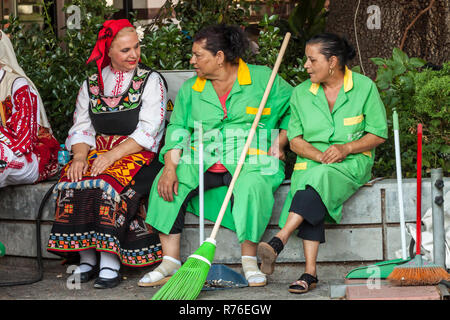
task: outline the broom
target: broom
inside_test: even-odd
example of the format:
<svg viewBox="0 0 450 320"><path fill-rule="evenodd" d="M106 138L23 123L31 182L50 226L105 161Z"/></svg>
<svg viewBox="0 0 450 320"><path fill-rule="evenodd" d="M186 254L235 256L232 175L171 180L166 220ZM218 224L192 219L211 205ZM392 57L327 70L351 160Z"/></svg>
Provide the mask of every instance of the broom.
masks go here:
<svg viewBox="0 0 450 320"><path fill-rule="evenodd" d="M215 239L232 194L233 189L245 159L267 100L291 35L290 33L286 33L276 61L253 123L248 137L241 154L235 171L213 229L209 238L206 239L193 255L189 256L184 264L152 298L152 300L195 300L202 289L205 282L215 254L216 244Z"/></svg>
<svg viewBox="0 0 450 320"><path fill-rule="evenodd" d="M393 285L409 286L432 285L438 284L442 280L449 280L450 277L447 271L438 265L429 263L423 260L421 253L421 200L422 148L422 124L419 123L417 129L418 140L417 145L417 182L416 233L416 256L409 262L399 266L395 267L391 274L387 278Z"/></svg>

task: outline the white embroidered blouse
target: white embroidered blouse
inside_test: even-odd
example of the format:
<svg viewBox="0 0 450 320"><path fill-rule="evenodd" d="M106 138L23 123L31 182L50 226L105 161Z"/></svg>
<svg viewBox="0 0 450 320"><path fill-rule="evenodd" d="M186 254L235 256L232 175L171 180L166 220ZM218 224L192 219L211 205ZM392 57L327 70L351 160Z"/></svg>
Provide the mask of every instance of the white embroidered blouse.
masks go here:
<svg viewBox="0 0 450 320"><path fill-rule="evenodd" d="M139 121L135 131L128 137L133 139L145 149L153 152L157 152L162 138L165 124L165 118L167 99L167 93L162 79L156 72L152 72L149 76L142 95L142 105L139 114ZM89 114L90 101L87 81L85 80L79 91L73 118L73 126L69 129L69 134L65 142L67 150L71 150L72 145L79 143L86 143L93 149L96 145L95 141L96 133L91 121ZM104 85L104 96L115 96L123 94L128 87L135 71L123 72L113 70L110 65L102 69L102 74Z"/></svg>

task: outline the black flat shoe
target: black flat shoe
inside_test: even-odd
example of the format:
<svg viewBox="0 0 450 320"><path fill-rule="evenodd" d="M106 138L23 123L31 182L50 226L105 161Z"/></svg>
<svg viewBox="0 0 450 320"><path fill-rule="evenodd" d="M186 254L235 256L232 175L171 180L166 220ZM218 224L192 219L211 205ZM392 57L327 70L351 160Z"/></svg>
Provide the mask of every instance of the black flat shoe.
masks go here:
<svg viewBox="0 0 450 320"><path fill-rule="evenodd" d="M82 265L86 265L91 267L91 270L84 272L79 273L80 275L80 281L81 283L85 283L89 281L95 277L98 272L98 267L96 266L94 266L88 263L80 263L80 264L78 267Z"/></svg>
<svg viewBox="0 0 450 320"><path fill-rule="evenodd" d="M99 270L107 269L113 271L117 273L117 276L114 278L105 278L99 277L95 280L94 284L94 288L101 289L113 288L117 286L120 283L121 279L119 272L119 270L116 270L108 267L104 267Z"/></svg>

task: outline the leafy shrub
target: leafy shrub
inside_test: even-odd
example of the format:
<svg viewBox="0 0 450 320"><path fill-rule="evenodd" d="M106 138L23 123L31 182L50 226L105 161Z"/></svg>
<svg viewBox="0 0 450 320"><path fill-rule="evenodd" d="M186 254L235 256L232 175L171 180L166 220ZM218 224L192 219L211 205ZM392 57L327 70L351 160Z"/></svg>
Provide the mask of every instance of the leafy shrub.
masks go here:
<svg viewBox="0 0 450 320"><path fill-rule="evenodd" d="M443 167L444 172L448 173L450 169L448 165L450 158L450 132L449 128L450 118L449 110L450 104L450 62L446 62L441 71L435 71L427 69L415 75L414 81L416 89L413 101L415 106L414 117L416 119L424 124L423 140L423 151L425 155L423 160L423 164L427 171L431 168Z"/></svg>
<svg viewBox="0 0 450 320"><path fill-rule="evenodd" d="M392 113L395 108L399 114L399 125L402 171L407 178L416 176L417 124L422 122L424 131L423 136L423 168L425 176L431 169L439 166L444 168L444 172L448 174L449 146L449 121L448 109L450 96L449 91L449 63L447 62L441 71L434 71L430 69L424 68L426 62L418 58L410 58L398 48L394 48L390 59L376 58L370 59L378 66L376 83L387 112L389 132L389 140L377 148L376 161L374 167L374 176L395 176L395 169L394 144L392 130Z"/></svg>
<svg viewBox="0 0 450 320"><path fill-rule="evenodd" d="M450 63L446 63L440 72L424 68L425 61L417 58L410 58L398 49L394 49L391 59L371 58L378 67L376 82L387 111L389 131L389 139L377 149L374 176L395 177L394 145L392 131L392 111L395 107L399 113L402 165L406 177L415 177L416 129L418 121L424 124L423 162L425 174L433 167L441 166L448 175L449 145L449 93ZM63 142L72 123L72 117L79 88L88 75L95 71L95 66L85 64L96 41L97 34L103 22L111 17L115 9L106 6L106 1L71 0L66 2L65 8L72 4L81 8L81 30L66 30L61 39L56 36L49 18L45 14L45 26L42 31L38 26L24 27L17 19L11 18L9 28L5 31L10 34L19 63L34 82L42 96L49 119L58 141ZM170 8L171 1L166 2L166 11L154 24L147 26L142 45L142 61L156 70L190 69L192 37L203 26L221 22L246 26L250 8L245 1L224 1L216 2L200 0L196 1L180 1ZM303 66L305 61L302 43L315 33L323 31L324 13L310 1L302 1L302 8L308 8L309 16L304 15L303 9L295 10L289 22L281 21L277 15L265 15L259 23L260 32L258 40L259 54L248 53L245 60L251 63L273 66L286 31L291 31L293 35L287 52L280 67L279 74L294 87L309 77ZM289 151L287 157L286 174L289 179L296 154ZM172 22L172 13L178 19L180 28ZM44 5L44 10L48 10L48 5Z"/></svg>

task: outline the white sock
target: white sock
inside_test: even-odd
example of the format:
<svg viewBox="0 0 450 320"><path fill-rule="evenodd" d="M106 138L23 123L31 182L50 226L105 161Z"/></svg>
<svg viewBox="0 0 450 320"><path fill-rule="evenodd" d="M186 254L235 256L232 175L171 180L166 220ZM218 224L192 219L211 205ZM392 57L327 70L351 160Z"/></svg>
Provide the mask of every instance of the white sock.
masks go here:
<svg viewBox="0 0 450 320"><path fill-rule="evenodd" d="M243 256L241 257L243 272L244 270L244 274L248 273L250 276L247 278L251 278L251 282L254 283L260 283L266 281L266 277L259 269L257 263L257 257L255 256Z"/></svg>
<svg viewBox="0 0 450 320"><path fill-rule="evenodd" d="M119 259L115 254L106 252L101 252L100 265L100 269L107 267L119 271L121 265ZM107 269L103 269L105 270L101 270L99 276L103 278L111 279L117 277L117 272Z"/></svg>
<svg viewBox="0 0 450 320"><path fill-rule="evenodd" d="M180 268L181 264L182 263L178 260L172 257L168 256L163 256L163 260L159 266L153 270L159 272L165 276L171 275Z"/></svg>
<svg viewBox="0 0 450 320"><path fill-rule="evenodd" d="M147 283L154 282L160 280L165 277L172 275L181 267L181 262L178 260L172 257L168 256L163 256L163 259L159 266L152 271L145 274L143 278L141 278L140 282Z"/></svg>
<svg viewBox="0 0 450 320"><path fill-rule="evenodd" d="M88 263L94 267L97 263L96 250L94 249L90 249L88 250L84 250L79 252L80 256L80 264L83 263ZM79 266L78 271L79 272L86 272L91 270L93 268L88 265L83 264Z"/></svg>

